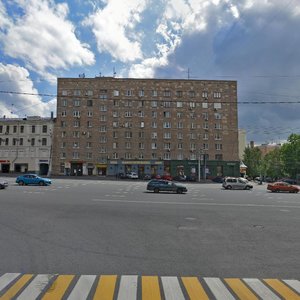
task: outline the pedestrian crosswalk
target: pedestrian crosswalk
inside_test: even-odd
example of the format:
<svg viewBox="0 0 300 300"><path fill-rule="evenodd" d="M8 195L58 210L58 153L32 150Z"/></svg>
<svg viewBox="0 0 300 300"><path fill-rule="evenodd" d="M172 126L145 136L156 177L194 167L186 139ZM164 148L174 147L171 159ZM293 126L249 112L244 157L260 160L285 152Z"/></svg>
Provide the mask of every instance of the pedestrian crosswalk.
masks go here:
<svg viewBox="0 0 300 300"><path fill-rule="evenodd" d="M296 279L268 279L246 278L226 278L187 276L180 277L174 276L149 276L127 275L74 275L52 274L33 274L7 273L0 276L0 300L7 300L11 299L26 300L38 299L47 300L65 299L72 300L90 299L101 300L184 300L207 300L211 299L222 300L233 300L237 299L246 300L254 300L258 299L277 300L285 299L290 300L300 300L300 281Z"/></svg>

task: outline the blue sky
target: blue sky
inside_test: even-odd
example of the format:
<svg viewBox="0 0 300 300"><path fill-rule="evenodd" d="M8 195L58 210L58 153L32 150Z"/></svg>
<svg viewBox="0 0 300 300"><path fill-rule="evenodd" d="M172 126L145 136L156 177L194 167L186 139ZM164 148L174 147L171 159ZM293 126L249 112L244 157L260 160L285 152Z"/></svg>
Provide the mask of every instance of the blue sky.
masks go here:
<svg viewBox="0 0 300 300"><path fill-rule="evenodd" d="M188 69L191 78L199 79L238 80L239 126L247 131L247 141L253 140L257 143L277 143L285 140L290 133L300 133L300 4L299 0L104 0L75 0L71 1L55 0L0 0L0 116L21 117L28 115L50 116L50 112L56 110L56 88L56 77L78 77L78 74L85 73L86 77L94 77L100 74L104 76L112 76L114 68L118 77L153 78L188 78ZM6 91L21 93L7 94Z"/></svg>

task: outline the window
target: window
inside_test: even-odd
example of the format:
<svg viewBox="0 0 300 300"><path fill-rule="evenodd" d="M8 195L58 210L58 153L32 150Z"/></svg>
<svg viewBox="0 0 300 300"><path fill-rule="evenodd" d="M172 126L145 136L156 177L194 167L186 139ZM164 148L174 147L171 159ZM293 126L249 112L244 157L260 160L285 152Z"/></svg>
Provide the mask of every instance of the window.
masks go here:
<svg viewBox="0 0 300 300"><path fill-rule="evenodd" d="M119 126L119 122L118 121L114 121L113 124L113 128L115 128Z"/></svg>
<svg viewBox="0 0 300 300"><path fill-rule="evenodd" d="M176 97L181 98L183 96L183 92L181 91L176 91Z"/></svg>
<svg viewBox="0 0 300 300"><path fill-rule="evenodd" d="M13 127L13 133L16 133L17 131L17 126L15 124Z"/></svg>
<svg viewBox="0 0 300 300"><path fill-rule="evenodd" d="M113 115L114 119L115 117L119 117L119 113L117 111L113 111Z"/></svg>
<svg viewBox="0 0 300 300"><path fill-rule="evenodd" d="M154 118L157 118L157 112L156 111L152 111L151 115L153 119Z"/></svg>
<svg viewBox="0 0 300 300"><path fill-rule="evenodd" d="M177 156L178 161L179 160L183 160L183 153L178 153Z"/></svg>
<svg viewBox="0 0 300 300"><path fill-rule="evenodd" d="M87 121L87 127L92 127L92 121Z"/></svg>
<svg viewBox="0 0 300 300"><path fill-rule="evenodd" d="M171 148L171 143L164 143L164 149L166 150L170 150Z"/></svg>
<svg viewBox="0 0 300 300"><path fill-rule="evenodd" d="M184 127L183 122L178 122L177 125L178 130L179 129L183 129Z"/></svg>
<svg viewBox="0 0 300 300"><path fill-rule="evenodd" d="M203 129L209 129L209 125L208 122L204 122L203 125Z"/></svg>
<svg viewBox="0 0 300 300"><path fill-rule="evenodd" d="M202 108L207 109L208 107L208 103L207 102L203 102L202 104Z"/></svg>
<svg viewBox="0 0 300 300"><path fill-rule="evenodd" d="M215 150L222 150L222 144L215 144Z"/></svg>
<svg viewBox="0 0 300 300"><path fill-rule="evenodd" d="M182 150L183 148L183 143L178 143L177 145L177 149L178 149Z"/></svg>
<svg viewBox="0 0 300 300"><path fill-rule="evenodd" d="M73 101L73 106L78 107L80 106L80 100L76 99L74 100Z"/></svg>
<svg viewBox="0 0 300 300"><path fill-rule="evenodd" d="M194 143L190 143L190 150L194 151L195 149L196 151L196 144Z"/></svg>
<svg viewBox="0 0 300 300"><path fill-rule="evenodd" d="M67 113L66 111L62 111L61 114L62 117L66 117Z"/></svg>
<svg viewBox="0 0 300 300"><path fill-rule="evenodd" d="M62 139L63 138L66 137L66 131L62 131L61 134Z"/></svg>
<svg viewBox="0 0 300 300"><path fill-rule="evenodd" d="M66 146L66 142L62 142L61 144L61 148L65 148Z"/></svg>
<svg viewBox="0 0 300 300"><path fill-rule="evenodd" d="M35 138L31 138L31 146L34 146L35 144Z"/></svg>
<svg viewBox="0 0 300 300"><path fill-rule="evenodd" d="M183 102L181 101L177 101L176 104L177 109L178 108L182 108L183 106Z"/></svg>
<svg viewBox="0 0 300 300"><path fill-rule="evenodd" d="M105 122L107 120L106 115L101 115L100 117L100 121L103 122Z"/></svg>
<svg viewBox="0 0 300 300"><path fill-rule="evenodd" d="M163 105L161 106L169 108L171 107L171 102L169 101L163 101Z"/></svg>
<svg viewBox="0 0 300 300"><path fill-rule="evenodd" d="M115 131L113 131L113 138L118 138L118 133Z"/></svg>
<svg viewBox="0 0 300 300"><path fill-rule="evenodd" d="M183 133L182 132L178 132L177 134L177 138L181 140L182 138L183 140Z"/></svg>
<svg viewBox="0 0 300 300"><path fill-rule="evenodd" d="M100 149L100 153L106 153L107 150L105 146L101 146Z"/></svg>
<svg viewBox="0 0 300 300"><path fill-rule="evenodd" d="M6 127L6 132L9 133L10 131L10 126L8 124Z"/></svg>
<svg viewBox="0 0 300 300"><path fill-rule="evenodd" d="M101 105L100 108L101 113L102 112L106 112L107 110L107 106L105 105Z"/></svg>
<svg viewBox="0 0 300 300"><path fill-rule="evenodd" d="M190 129L196 129L196 124L195 123L191 123L190 125Z"/></svg>
<svg viewBox="0 0 300 300"><path fill-rule="evenodd" d="M126 131L125 134L125 138L132 138L132 132L130 131Z"/></svg>
<svg viewBox="0 0 300 300"><path fill-rule="evenodd" d="M79 148L79 143L80 142L77 141L73 142L73 148Z"/></svg>
<svg viewBox="0 0 300 300"><path fill-rule="evenodd" d="M79 157L79 153L77 152L73 152L72 155L73 160L74 159L78 159Z"/></svg>
<svg viewBox="0 0 300 300"><path fill-rule="evenodd" d="M154 141L152 144L151 142L151 149L157 149L157 145Z"/></svg>
<svg viewBox="0 0 300 300"><path fill-rule="evenodd" d="M100 126L100 132L106 132L106 128L107 129L105 125L101 125L103 126Z"/></svg>
<svg viewBox="0 0 300 300"><path fill-rule="evenodd" d="M66 121L61 121L61 127L66 127Z"/></svg>
<svg viewBox="0 0 300 300"><path fill-rule="evenodd" d="M73 131L73 137L75 138L79 138L80 136L80 132L78 131ZM82 133L85 134L85 132Z"/></svg>
<svg viewBox="0 0 300 300"><path fill-rule="evenodd" d="M222 107L221 103L214 103L214 109L221 109Z"/></svg>
<svg viewBox="0 0 300 300"><path fill-rule="evenodd" d="M209 136L208 137L208 133L204 133L203 136L203 140L208 140Z"/></svg>
<svg viewBox="0 0 300 300"><path fill-rule="evenodd" d="M219 92L214 92L213 95L214 98L221 98L221 93Z"/></svg>
<svg viewBox="0 0 300 300"><path fill-rule="evenodd" d="M126 151L125 155L125 159L131 159L132 158L132 154L131 153L127 153Z"/></svg>
<svg viewBox="0 0 300 300"><path fill-rule="evenodd" d="M221 154L216 154L215 156L215 160L223 160L223 155Z"/></svg>
<svg viewBox="0 0 300 300"><path fill-rule="evenodd" d="M208 114L209 113L205 112L203 114L202 112L202 117L204 120L208 120Z"/></svg>
<svg viewBox="0 0 300 300"><path fill-rule="evenodd" d="M119 95L119 91L118 90L114 90L113 92L113 96L116 97L120 96Z"/></svg>
<svg viewBox="0 0 300 300"><path fill-rule="evenodd" d="M190 139L193 140L197 139L196 138L196 133L191 133L190 135Z"/></svg>
<svg viewBox="0 0 300 300"><path fill-rule="evenodd" d="M219 129L217 130L222 129L222 125L220 123L216 123L215 125L215 129Z"/></svg>
<svg viewBox="0 0 300 300"><path fill-rule="evenodd" d="M113 142L112 148L115 149L119 148L118 147L118 143L117 142Z"/></svg>
<svg viewBox="0 0 300 300"><path fill-rule="evenodd" d="M169 90L165 90L163 93L164 96L166 97L170 97L171 96L171 92Z"/></svg>
<svg viewBox="0 0 300 300"><path fill-rule="evenodd" d="M138 114L139 117L144 117L144 111L139 111Z"/></svg>
<svg viewBox="0 0 300 300"><path fill-rule="evenodd" d="M126 90L126 91L125 95L128 96L132 96L133 95L133 91L130 89L131 90Z"/></svg>
<svg viewBox="0 0 300 300"><path fill-rule="evenodd" d="M93 116L93 112L92 111L88 111L87 114L88 117L92 117Z"/></svg>
<svg viewBox="0 0 300 300"><path fill-rule="evenodd" d="M139 149L144 149L144 144L145 143L141 142L139 144Z"/></svg>
<svg viewBox="0 0 300 300"><path fill-rule="evenodd" d="M169 152L163 154L163 159L166 160L170 160L171 158L171 156Z"/></svg>
<svg viewBox="0 0 300 300"><path fill-rule="evenodd" d="M138 107L144 107L144 101L138 101Z"/></svg>
<svg viewBox="0 0 300 300"><path fill-rule="evenodd" d="M36 126L34 125L32 125L32 129L31 132L34 133L36 132Z"/></svg>
<svg viewBox="0 0 300 300"><path fill-rule="evenodd" d="M67 90L62 90L62 96L67 96L68 94Z"/></svg>
<svg viewBox="0 0 300 300"><path fill-rule="evenodd" d="M151 135L152 140L153 139L157 139L157 132L152 132Z"/></svg>
<svg viewBox="0 0 300 300"><path fill-rule="evenodd" d="M91 148L92 147L92 143L91 142L87 142L86 147L87 148Z"/></svg>
<svg viewBox="0 0 300 300"><path fill-rule="evenodd" d="M140 128L144 128L145 124L144 126L144 122L140 122Z"/></svg>
<svg viewBox="0 0 300 300"><path fill-rule="evenodd" d="M222 119L222 115L219 113L215 113L214 115L216 120L217 118L218 120Z"/></svg>
<svg viewBox="0 0 300 300"><path fill-rule="evenodd" d="M157 128L157 122L153 121L152 123L151 121L151 127L153 128Z"/></svg>
<svg viewBox="0 0 300 300"><path fill-rule="evenodd" d="M189 97L194 98L195 96L195 91L189 91Z"/></svg>
<svg viewBox="0 0 300 300"><path fill-rule="evenodd" d="M209 149L209 145L207 143L203 143L203 145L202 149L204 150L208 150Z"/></svg>
<svg viewBox="0 0 300 300"><path fill-rule="evenodd" d="M92 153L91 152L87 152L87 159L92 159Z"/></svg>
<svg viewBox="0 0 300 300"><path fill-rule="evenodd" d="M76 120L74 122L74 127L80 127L80 121Z"/></svg>
<svg viewBox="0 0 300 300"><path fill-rule="evenodd" d="M107 141L107 137L105 136L100 136L100 143L106 143Z"/></svg>
<svg viewBox="0 0 300 300"><path fill-rule="evenodd" d="M22 146L23 144L23 138L20 138L19 145Z"/></svg>
<svg viewBox="0 0 300 300"><path fill-rule="evenodd" d="M125 122L124 125L124 127L128 128L132 128L132 123L130 122Z"/></svg>
<svg viewBox="0 0 300 300"><path fill-rule="evenodd" d="M144 154L143 153L139 153L139 159L144 159Z"/></svg>
<svg viewBox="0 0 300 300"><path fill-rule="evenodd" d="M157 154L155 153L151 153L151 159L157 159Z"/></svg>
<svg viewBox="0 0 300 300"><path fill-rule="evenodd" d="M73 111L73 117L80 117L80 111Z"/></svg>
<svg viewBox="0 0 300 300"><path fill-rule="evenodd" d="M118 159L118 153L114 152L112 156L113 159Z"/></svg>
<svg viewBox="0 0 300 300"><path fill-rule="evenodd" d="M177 112L177 118L182 118L183 117L183 113L181 112Z"/></svg>
<svg viewBox="0 0 300 300"><path fill-rule="evenodd" d="M207 91L203 91L202 94L202 98L208 98L208 92Z"/></svg>
<svg viewBox="0 0 300 300"><path fill-rule="evenodd" d="M196 106L196 102L189 102L189 107L191 108L195 108Z"/></svg>
<svg viewBox="0 0 300 300"><path fill-rule="evenodd" d="M120 101L118 100L114 100L113 103L114 108L115 107L119 107L119 105Z"/></svg>
<svg viewBox="0 0 300 300"><path fill-rule="evenodd" d="M60 153L60 157L61 159L65 159L66 158L66 154L67 153L64 152ZM64 164L63 167L64 169ZM63 172L64 172L64 171L63 170Z"/></svg>
<svg viewBox="0 0 300 300"><path fill-rule="evenodd" d="M151 93L152 98L153 97L157 97L158 94L156 90L152 90Z"/></svg>
<svg viewBox="0 0 300 300"><path fill-rule="evenodd" d="M215 140L221 140L222 138L221 139L221 134L219 133L215 133Z"/></svg>
<svg viewBox="0 0 300 300"><path fill-rule="evenodd" d="M74 90L73 93L74 96L80 96L81 95L81 91L79 90Z"/></svg>
<svg viewBox="0 0 300 300"><path fill-rule="evenodd" d="M93 100L89 99L88 101L87 99L87 105L88 107L92 107L93 105Z"/></svg>
<svg viewBox="0 0 300 300"><path fill-rule="evenodd" d="M93 90L87 90L86 92L86 96L93 96Z"/></svg>
<svg viewBox="0 0 300 300"><path fill-rule="evenodd" d="M68 100L64 99L62 101L62 106L65 107L67 106L67 101Z"/></svg>
<svg viewBox="0 0 300 300"><path fill-rule="evenodd" d="M139 96L142 97L144 96L144 90L140 90L139 92Z"/></svg>
<svg viewBox="0 0 300 300"><path fill-rule="evenodd" d="M20 128L20 132L23 133L24 133L24 128L23 124ZM2 132L2 131L1 130L1 132Z"/></svg>
<svg viewBox="0 0 300 300"><path fill-rule="evenodd" d="M124 106L127 107L132 107L132 101L125 101Z"/></svg>
<svg viewBox="0 0 300 300"><path fill-rule="evenodd" d="M131 149L131 142L125 142L125 148L127 149Z"/></svg>
<svg viewBox="0 0 300 300"><path fill-rule="evenodd" d="M5 141L5 145L8 146L9 144L9 138L6 138Z"/></svg>
<svg viewBox="0 0 300 300"><path fill-rule="evenodd" d="M17 144L18 139L14 138L13 137L12 144L14 146L18 145Z"/></svg>
<svg viewBox="0 0 300 300"><path fill-rule="evenodd" d="M144 133L145 132L141 131L139 133L139 138L144 138Z"/></svg>
<svg viewBox="0 0 300 300"><path fill-rule="evenodd" d="M151 101L151 107L157 107L158 103L157 105L157 101Z"/></svg>
<svg viewBox="0 0 300 300"><path fill-rule="evenodd" d="M125 113L125 117L132 117L132 112L130 111L126 111Z"/></svg>
<svg viewBox="0 0 300 300"><path fill-rule="evenodd" d="M171 139L171 132L164 132L164 139Z"/></svg>
<svg viewBox="0 0 300 300"><path fill-rule="evenodd" d="M163 124L163 128L171 128L171 122L164 122Z"/></svg>
<svg viewBox="0 0 300 300"><path fill-rule="evenodd" d="M47 144L47 138L42 138L42 146L46 146Z"/></svg>
<svg viewBox="0 0 300 300"><path fill-rule="evenodd" d="M169 111L165 111L164 113L163 111L163 116L166 118L170 118L171 117L171 113Z"/></svg>

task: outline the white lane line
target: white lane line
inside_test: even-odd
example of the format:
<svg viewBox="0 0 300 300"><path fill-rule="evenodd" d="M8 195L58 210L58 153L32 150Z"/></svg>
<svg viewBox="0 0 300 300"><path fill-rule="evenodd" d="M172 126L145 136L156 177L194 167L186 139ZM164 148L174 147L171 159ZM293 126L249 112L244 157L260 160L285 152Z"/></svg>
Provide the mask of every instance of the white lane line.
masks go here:
<svg viewBox="0 0 300 300"><path fill-rule="evenodd" d="M0 292L6 287L15 279L21 274L19 273L7 273L3 275L0 278Z"/></svg>
<svg viewBox="0 0 300 300"><path fill-rule="evenodd" d="M161 277L162 284L165 297L166 300L185 300L184 296L180 287L177 277L169 277L163 276L165 277Z"/></svg>
<svg viewBox="0 0 300 300"><path fill-rule="evenodd" d="M38 274L33 280L17 298L17 300L26 300L30 299L33 300L37 298L42 292L51 279L54 275L50 274Z"/></svg>
<svg viewBox="0 0 300 300"><path fill-rule="evenodd" d="M118 296L117 300L136 300L137 296L137 284L138 276L134 275L123 275L125 276L121 276L120 286L119 289Z"/></svg>
<svg viewBox="0 0 300 300"><path fill-rule="evenodd" d="M299 293L300 293L300 281L296 280L283 280L284 282L290 286Z"/></svg>
<svg viewBox="0 0 300 300"><path fill-rule="evenodd" d="M70 300L87 299L89 293L94 282L96 278L96 275L81 275L75 286L67 299Z"/></svg>
<svg viewBox="0 0 300 300"><path fill-rule="evenodd" d="M264 285L260 280L257 279L247 278L242 279L255 291L258 296L265 300L280 300L280 298L274 294L271 290Z"/></svg>
<svg viewBox="0 0 300 300"><path fill-rule="evenodd" d="M206 283L209 287L212 293L213 293L217 300L235 300L235 299L231 294L226 287L219 278L204 278L204 279Z"/></svg>
<svg viewBox="0 0 300 300"><path fill-rule="evenodd" d="M231 206L242 207L252 207L277 208L296 208L300 209L300 205L296 206L290 205L275 205L269 204L271 205L265 204L267 205L261 204L241 204L235 203L237 204L231 203L216 203L210 202L212 203L204 202L181 202L161 201L157 201L137 200L133 200L103 199L91 199L91 201L100 202L109 202L130 203L151 204L160 204L181 205L196 205L202 206L200 205L207 206L226 206L233 207Z"/></svg>

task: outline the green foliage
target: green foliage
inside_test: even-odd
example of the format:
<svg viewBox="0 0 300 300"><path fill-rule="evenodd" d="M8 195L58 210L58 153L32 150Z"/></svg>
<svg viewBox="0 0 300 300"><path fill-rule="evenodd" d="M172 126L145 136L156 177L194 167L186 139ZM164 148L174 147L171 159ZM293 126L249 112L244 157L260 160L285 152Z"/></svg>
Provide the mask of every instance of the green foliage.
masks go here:
<svg viewBox="0 0 300 300"><path fill-rule="evenodd" d="M257 176L260 174L261 168L261 161L262 155L261 150L255 147L253 148L247 147L244 152L243 161L244 163L247 167L247 175L253 177Z"/></svg>
<svg viewBox="0 0 300 300"><path fill-rule="evenodd" d="M281 159L281 149L277 148L265 155L262 161L262 167L261 165L262 170L262 174L267 177L275 178L279 178L284 177L284 165Z"/></svg>

